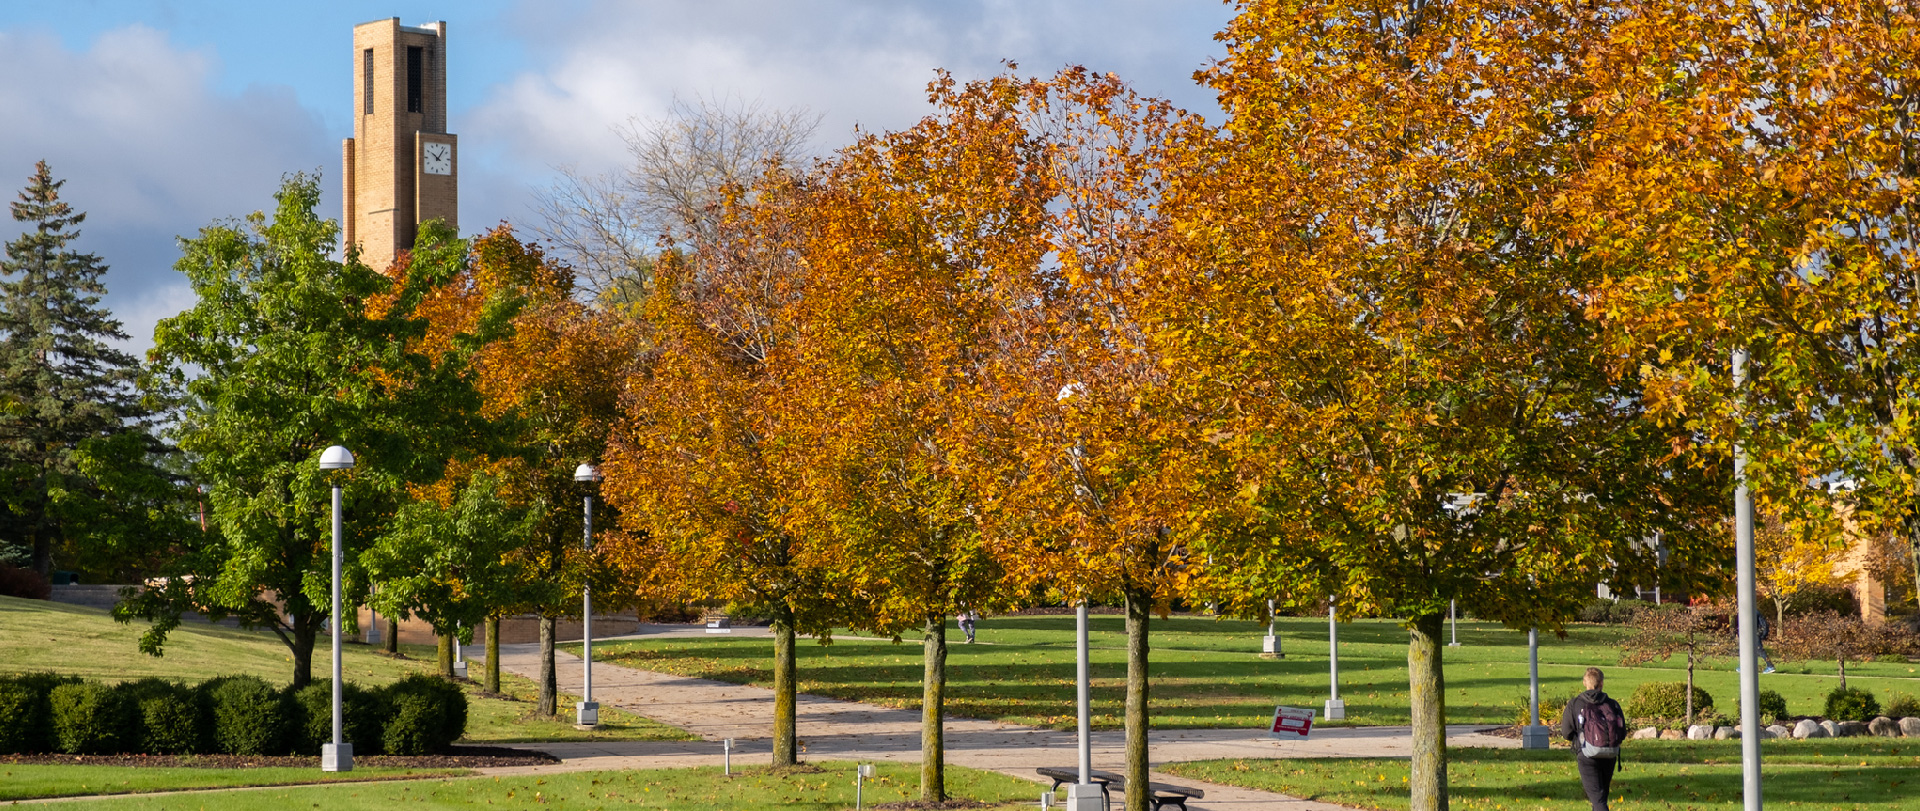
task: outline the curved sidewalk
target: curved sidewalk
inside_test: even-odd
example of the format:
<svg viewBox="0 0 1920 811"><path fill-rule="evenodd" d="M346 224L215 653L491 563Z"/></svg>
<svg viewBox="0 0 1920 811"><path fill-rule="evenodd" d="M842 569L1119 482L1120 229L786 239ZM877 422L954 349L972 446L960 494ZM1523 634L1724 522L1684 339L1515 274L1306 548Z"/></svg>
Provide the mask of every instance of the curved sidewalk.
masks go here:
<svg viewBox="0 0 1920 811"><path fill-rule="evenodd" d="M562 765L488 770L495 774L582 770L719 765L723 758L720 739L735 738L734 761L745 765L769 762L773 700L769 689L640 670L602 662L595 665L595 700L691 731L703 741L565 742L521 746L546 751L564 759ZM1150 749L1155 764L1220 758L1387 757L1410 755L1411 747L1407 726L1317 729L1309 741L1279 742L1254 729L1154 729ZM920 761L920 716L918 710L896 709L800 694L797 708L802 755L816 759ZM1077 760L1077 740L1071 732L963 718L949 718L945 726L948 763L1035 780L1037 766L1071 767ZM1155 772L1154 781L1204 788L1208 796L1190 807L1195 811L1266 808L1320 811L1345 808L1272 793L1217 785ZM1115 771L1123 759L1123 731L1095 731L1092 742L1096 767ZM531 678L539 676L538 645L502 645L502 669ZM1456 745L1513 747L1516 741L1475 733L1476 727L1449 727L1449 740ZM581 685L581 661L562 651L556 655L561 691L578 695Z"/></svg>

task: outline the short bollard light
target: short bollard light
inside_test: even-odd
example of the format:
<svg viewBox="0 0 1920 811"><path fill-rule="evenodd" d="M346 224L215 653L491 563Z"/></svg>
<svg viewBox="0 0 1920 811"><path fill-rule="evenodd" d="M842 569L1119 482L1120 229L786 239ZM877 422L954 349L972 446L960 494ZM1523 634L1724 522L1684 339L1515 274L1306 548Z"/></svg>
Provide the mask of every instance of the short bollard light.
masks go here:
<svg viewBox="0 0 1920 811"><path fill-rule="evenodd" d="M864 780L873 778L877 772L874 764L858 764L856 770L856 811L861 810L863 801L862 792Z"/></svg>
<svg viewBox="0 0 1920 811"><path fill-rule="evenodd" d="M734 744L734 739L730 738L723 739L723 774L730 775L730 766L731 750Z"/></svg>

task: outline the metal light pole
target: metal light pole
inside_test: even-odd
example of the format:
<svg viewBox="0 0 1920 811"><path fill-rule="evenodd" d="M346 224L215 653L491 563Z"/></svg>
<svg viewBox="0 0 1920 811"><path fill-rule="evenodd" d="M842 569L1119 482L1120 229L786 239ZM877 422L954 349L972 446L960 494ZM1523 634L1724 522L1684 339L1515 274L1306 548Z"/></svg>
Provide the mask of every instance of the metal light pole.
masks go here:
<svg viewBox="0 0 1920 811"><path fill-rule="evenodd" d="M321 768L325 772L345 772L353 769L352 745L343 740L341 626L340 619L342 615L341 583L343 526L341 477L344 473L335 474L332 484L331 615L333 626L331 637L331 707L332 743L323 745ZM321 457L318 467L324 471L346 471L354 468L355 458L346 448L337 445L326 448Z"/></svg>
<svg viewBox="0 0 1920 811"><path fill-rule="evenodd" d="M1344 703L1338 696L1338 650L1336 604L1330 599L1328 608L1330 664L1330 699L1325 702L1323 716L1325 720L1343 720L1345 716Z"/></svg>
<svg viewBox="0 0 1920 811"><path fill-rule="evenodd" d="M1076 608L1077 691L1078 764L1079 782L1069 786L1065 808L1069 811L1093 811L1106 808L1106 798L1098 786L1091 782L1092 763L1090 735L1091 731L1089 645L1089 611L1087 602L1083 600Z"/></svg>
<svg viewBox="0 0 1920 811"><path fill-rule="evenodd" d="M1274 600L1267 600L1268 622L1266 635L1263 641L1263 647L1262 656L1271 658L1284 658L1284 653L1281 641L1277 634L1277 616Z"/></svg>
<svg viewBox="0 0 1920 811"><path fill-rule="evenodd" d="M1753 533L1753 511L1746 478L1747 457L1744 443L1736 437L1734 456L1738 609L1741 740L1743 767L1743 798L1745 811L1761 811L1762 799L1758 673L1757 659L1754 538ZM1747 374L1748 352L1743 348L1733 352L1732 362L1735 396L1743 402ZM1736 414L1743 428L1745 421L1743 408Z"/></svg>
<svg viewBox="0 0 1920 811"><path fill-rule="evenodd" d="M583 700L576 704L577 727L590 728L597 726L598 706L592 697L592 659L591 614L592 610L590 578L583 578L583 613L582 620L583 642ZM591 463L581 463L574 472L574 480L586 487L587 491L583 498L584 522L583 537L584 549L590 552L592 548L592 520L593 486L602 480L602 475Z"/></svg>
<svg viewBox="0 0 1920 811"><path fill-rule="evenodd" d="M1458 640L1457 615L1457 600L1450 600L1449 615L1449 619L1451 631L1451 639L1449 646L1457 647L1461 645Z"/></svg>
<svg viewBox="0 0 1920 811"><path fill-rule="evenodd" d="M1530 628L1528 633L1530 678L1529 696L1530 708L1530 723L1522 732L1522 749L1547 749L1550 745L1550 731L1540 723L1540 699L1537 628Z"/></svg>

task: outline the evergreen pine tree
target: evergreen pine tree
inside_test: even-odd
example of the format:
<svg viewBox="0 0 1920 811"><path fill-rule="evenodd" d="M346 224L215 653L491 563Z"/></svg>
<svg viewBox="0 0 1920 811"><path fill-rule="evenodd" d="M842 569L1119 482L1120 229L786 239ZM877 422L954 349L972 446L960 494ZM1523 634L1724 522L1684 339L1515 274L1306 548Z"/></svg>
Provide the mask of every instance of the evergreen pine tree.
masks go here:
<svg viewBox="0 0 1920 811"><path fill-rule="evenodd" d="M0 262L0 404L0 482L4 482L5 514L0 516L0 553L19 558L24 551L35 571L50 574L54 545L66 535L70 511L59 503L77 491L93 490L78 467L82 444L136 430L143 413L136 388L138 360L108 342L129 337L102 304L106 266L98 256L71 249L85 216L58 198L62 181L55 181L43 160L11 209L14 220L29 224L27 232L5 245L5 260Z"/></svg>

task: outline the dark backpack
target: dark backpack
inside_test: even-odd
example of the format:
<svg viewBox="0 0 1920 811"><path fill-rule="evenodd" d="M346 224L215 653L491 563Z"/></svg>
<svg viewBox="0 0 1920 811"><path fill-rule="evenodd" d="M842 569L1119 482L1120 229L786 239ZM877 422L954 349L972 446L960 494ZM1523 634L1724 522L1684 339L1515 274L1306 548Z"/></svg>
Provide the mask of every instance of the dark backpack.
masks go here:
<svg viewBox="0 0 1920 811"><path fill-rule="evenodd" d="M1593 702L1579 713L1581 751L1586 757L1596 759L1618 759L1620 752L1620 747L1626 732L1626 725L1617 708L1617 704L1611 701Z"/></svg>

